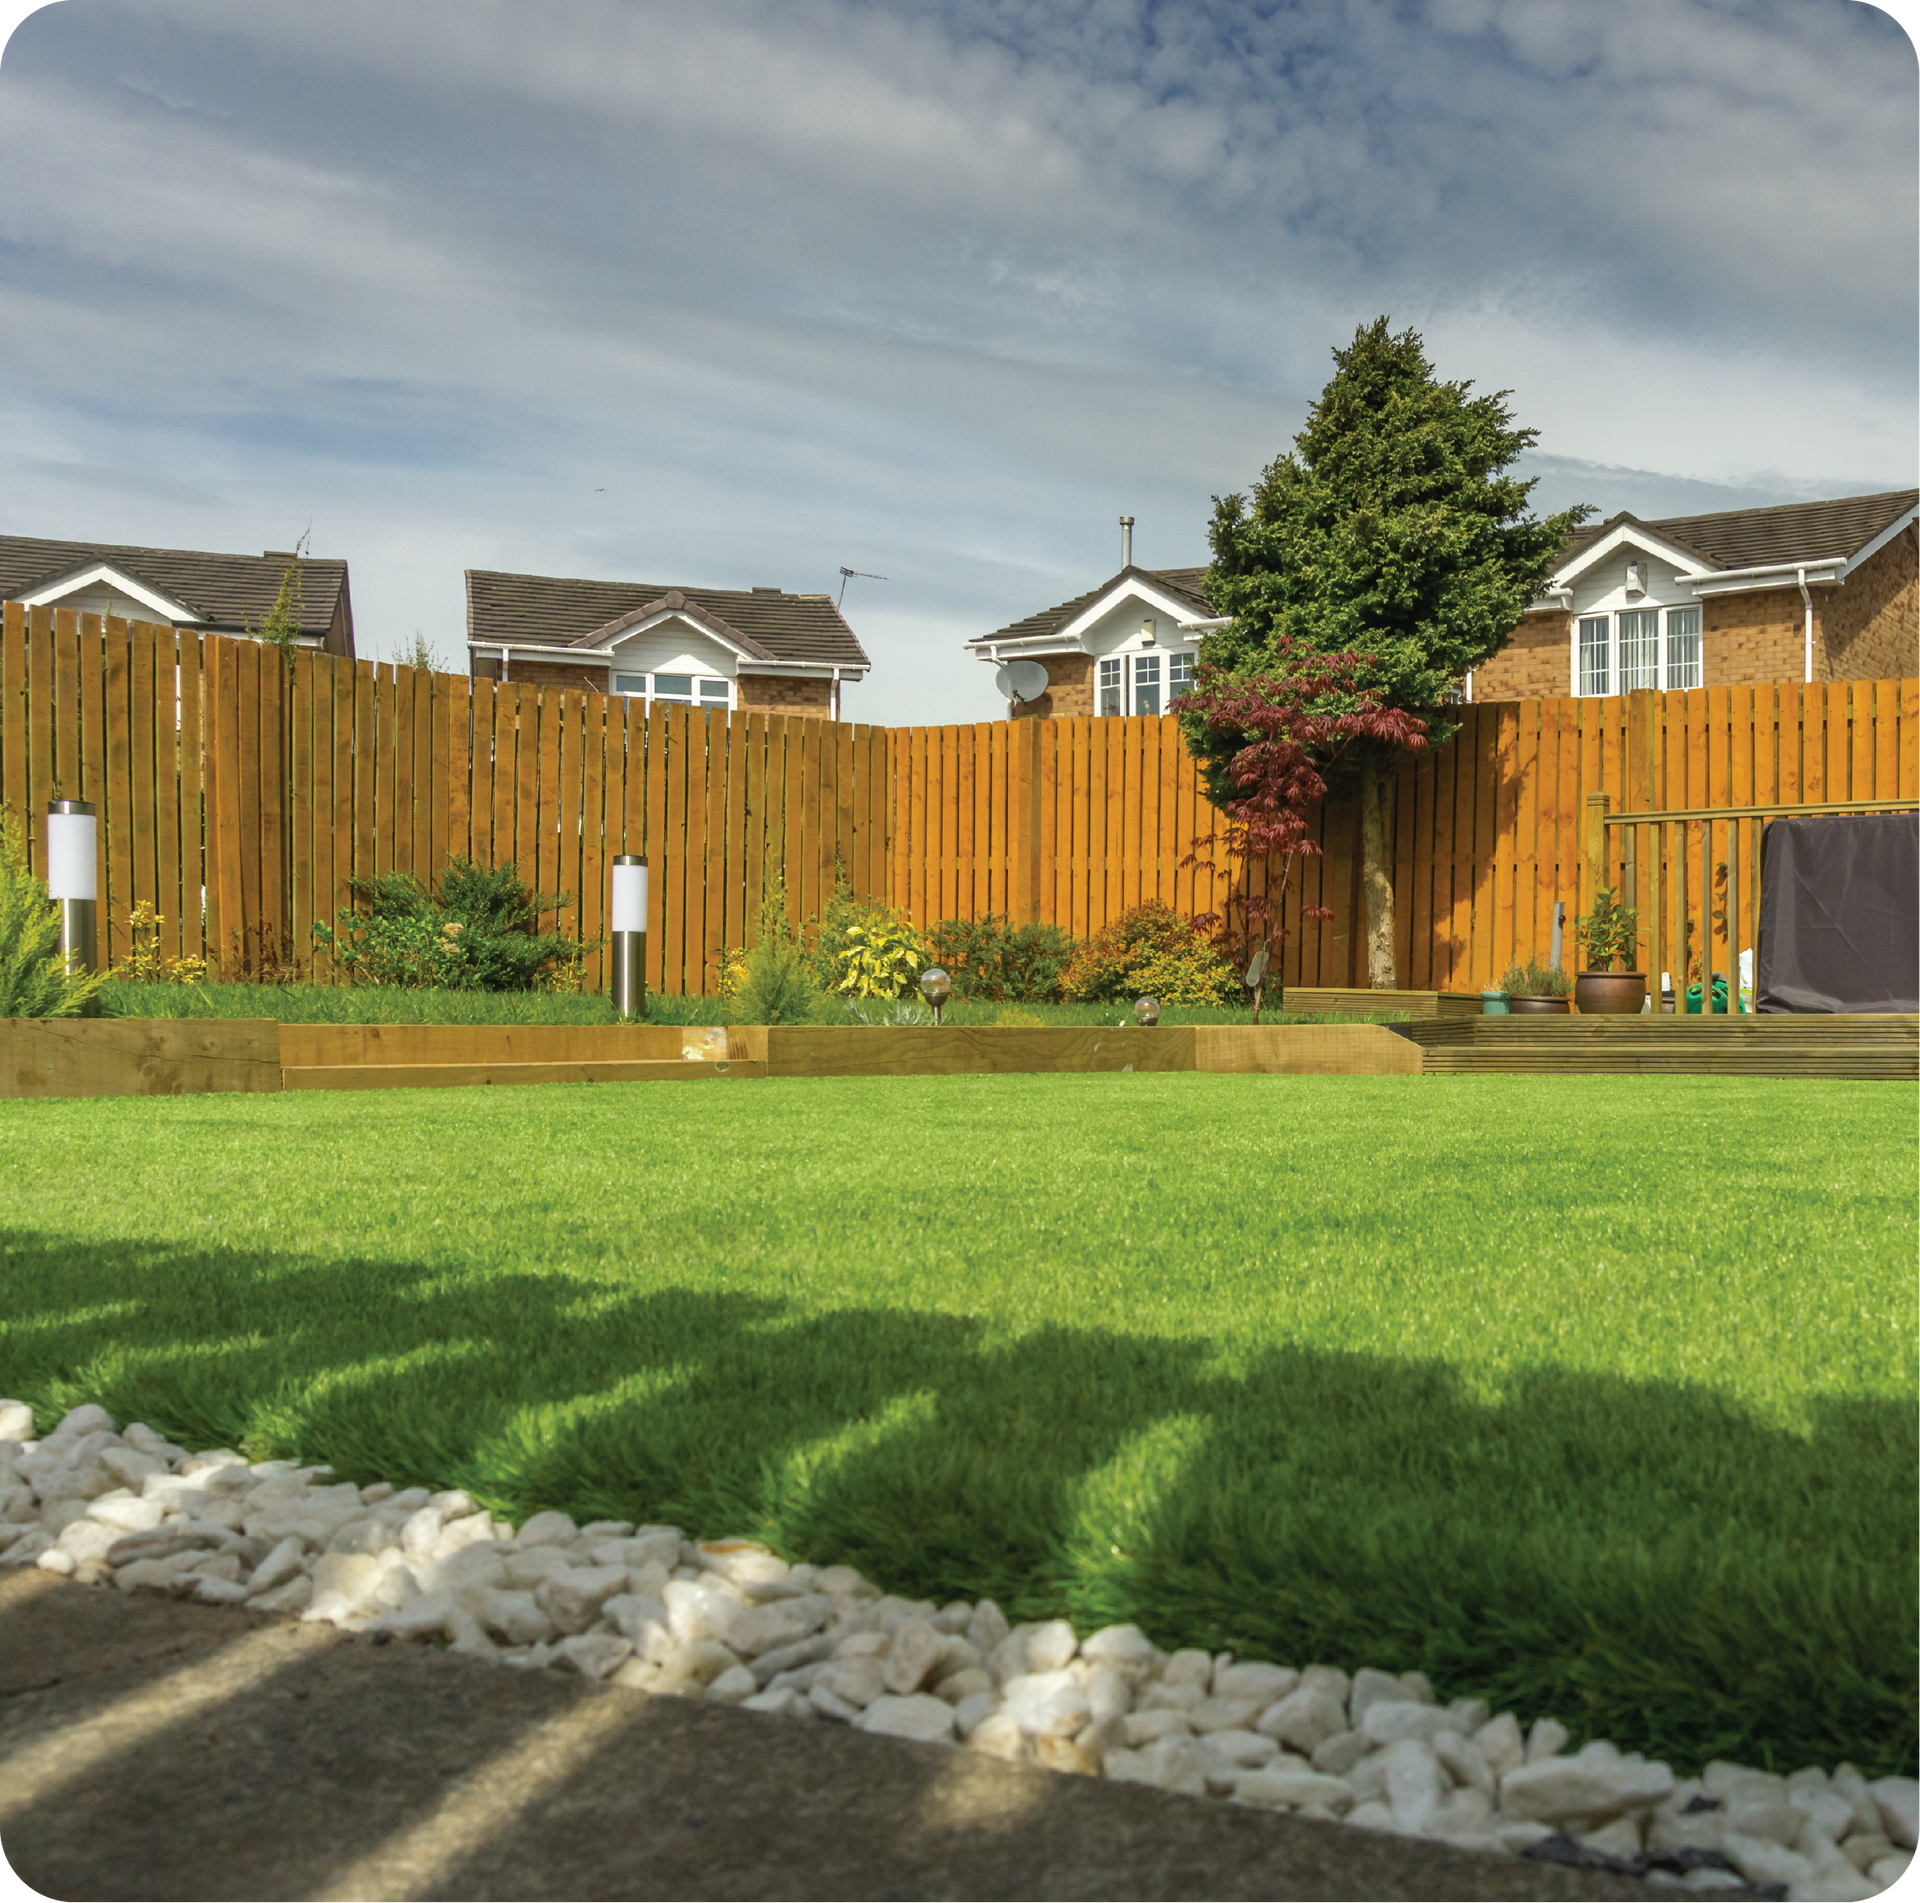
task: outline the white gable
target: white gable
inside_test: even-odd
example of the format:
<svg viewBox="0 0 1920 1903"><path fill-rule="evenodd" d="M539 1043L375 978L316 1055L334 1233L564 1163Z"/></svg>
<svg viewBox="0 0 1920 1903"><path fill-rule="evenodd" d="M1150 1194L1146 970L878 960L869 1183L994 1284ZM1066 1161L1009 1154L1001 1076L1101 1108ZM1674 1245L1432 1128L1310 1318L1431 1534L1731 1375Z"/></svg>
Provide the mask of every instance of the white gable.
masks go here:
<svg viewBox="0 0 1920 1903"><path fill-rule="evenodd" d="M78 612L179 624L195 624L201 618L191 609L106 563L95 563L46 584L19 599L27 606L53 606Z"/></svg>
<svg viewBox="0 0 1920 1903"><path fill-rule="evenodd" d="M737 675L740 650L677 613L663 613L618 638L608 646L613 670L625 673L701 674L732 679Z"/></svg>

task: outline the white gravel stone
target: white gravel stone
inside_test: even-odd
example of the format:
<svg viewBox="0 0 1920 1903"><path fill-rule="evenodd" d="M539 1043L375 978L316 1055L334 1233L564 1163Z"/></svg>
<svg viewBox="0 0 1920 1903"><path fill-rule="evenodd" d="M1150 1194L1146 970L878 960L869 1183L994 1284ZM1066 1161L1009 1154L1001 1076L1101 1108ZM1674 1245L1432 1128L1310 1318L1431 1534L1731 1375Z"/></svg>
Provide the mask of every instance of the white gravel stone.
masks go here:
<svg viewBox="0 0 1920 1903"><path fill-rule="evenodd" d="M1916 1830L1920 1823L1920 1782L1908 1777L1886 1777L1869 1784L1868 1790L1876 1805L1886 1834L1897 1847L1909 1851L1916 1848Z"/></svg>
<svg viewBox="0 0 1920 1903"><path fill-rule="evenodd" d="M1348 1729L1346 1712L1341 1702L1325 1690L1305 1683L1270 1707L1258 1720L1255 1729L1285 1746L1309 1755L1320 1742Z"/></svg>
<svg viewBox="0 0 1920 1903"><path fill-rule="evenodd" d="M1034 1674L1047 1674L1063 1669L1076 1655L1077 1641L1070 1625L1065 1620L1055 1620L1032 1628L1027 1635L1027 1671Z"/></svg>
<svg viewBox="0 0 1920 1903"><path fill-rule="evenodd" d="M1074 1736L1086 1726L1093 1716L1084 1691L1071 1671L1064 1669L1028 1674L1009 1681L1004 1690L1003 1709L1028 1736Z"/></svg>
<svg viewBox="0 0 1920 1903"><path fill-rule="evenodd" d="M855 1722L856 1728L882 1735L933 1743L950 1742L954 1735L954 1708L932 1695L915 1693L908 1695L884 1694L866 1707Z"/></svg>
<svg viewBox="0 0 1920 1903"><path fill-rule="evenodd" d="M1423 1674L1246 1661L1189 1647L1166 1656L1134 1625L1110 1626L1080 1642L1065 1620L1012 1628L993 1601L930 1603L882 1593L850 1567L794 1566L750 1540L688 1541L681 1529L538 1514L516 1533L458 1492L336 1482L328 1468L245 1460L229 1449L187 1454L141 1423L120 1434L103 1410L76 1409L40 1443L24 1406L0 1399L0 1565L39 1565L79 1580L236 1604L429 1643L527 1669L558 1668L659 1694L703 1698L801 1722L828 1717L880 1735L953 1742L1005 1759L1253 1804L1512 1855L1558 1828L1598 1853L1721 1848L1740 1870L1693 1869L1679 1887L1709 1892L1750 1881L1786 1884L1789 1899L1867 1897L1906 1871L1920 1789L1909 1777L1866 1782L1851 1765L1804 1767L1787 1779L1725 1762L1678 1786L1669 1771L1596 1740L1568 1758L1566 1727L1543 1718L1530 1729L1472 1696L1440 1705Z"/></svg>

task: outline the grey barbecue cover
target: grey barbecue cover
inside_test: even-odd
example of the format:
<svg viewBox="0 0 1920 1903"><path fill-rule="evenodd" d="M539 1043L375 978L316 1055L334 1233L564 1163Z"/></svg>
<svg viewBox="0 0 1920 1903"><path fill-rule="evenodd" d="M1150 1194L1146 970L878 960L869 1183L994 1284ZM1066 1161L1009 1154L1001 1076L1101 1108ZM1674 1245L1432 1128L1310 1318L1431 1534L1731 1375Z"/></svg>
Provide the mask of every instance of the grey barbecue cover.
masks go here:
<svg viewBox="0 0 1920 1903"><path fill-rule="evenodd" d="M1781 818L1766 824L1763 841L1756 1008L1761 1013L1920 1012L1920 813L1887 815Z"/></svg>

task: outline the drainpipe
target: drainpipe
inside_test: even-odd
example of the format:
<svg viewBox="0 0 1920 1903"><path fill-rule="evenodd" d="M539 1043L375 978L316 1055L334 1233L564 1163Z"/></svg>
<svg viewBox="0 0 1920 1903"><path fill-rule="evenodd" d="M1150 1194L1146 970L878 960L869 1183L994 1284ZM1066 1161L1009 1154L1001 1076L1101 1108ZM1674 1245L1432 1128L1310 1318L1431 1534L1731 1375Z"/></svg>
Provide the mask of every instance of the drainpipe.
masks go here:
<svg viewBox="0 0 1920 1903"><path fill-rule="evenodd" d="M1797 569L1797 580L1804 606L1804 678L1806 683L1812 683L1814 676L1814 653L1813 606L1806 580L1807 569L1802 566ZM1703 651L1703 675L1704 679L1704 655Z"/></svg>
<svg viewBox="0 0 1920 1903"><path fill-rule="evenodd" d="M836 665L832 672L832 718L837 724L841 719L841 671Z"/></svg>

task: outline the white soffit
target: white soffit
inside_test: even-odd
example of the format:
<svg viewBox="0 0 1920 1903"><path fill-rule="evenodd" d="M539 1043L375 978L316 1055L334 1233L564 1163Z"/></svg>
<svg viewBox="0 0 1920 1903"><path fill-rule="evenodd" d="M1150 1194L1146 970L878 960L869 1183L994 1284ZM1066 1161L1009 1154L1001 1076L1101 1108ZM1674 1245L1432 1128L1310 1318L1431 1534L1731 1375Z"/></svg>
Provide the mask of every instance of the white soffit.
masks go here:
<svg viewBox="0 0 1920 1903"><path fill-rule="evenodd" d="M39 589L17 598L26 606L51 606L70 595L103 584L148 606L163 620L176 623L197 623L204 618L196 611L106 563L95 563L49 582Z"/></svg>
<svg viewBox="0 0 1920 1903"><path fill-rule="evenodd" d="M1920 518L1920 509L1910 509L1898 517L1877 535L1847 559L1840 578L1844 580L1853 570L1863 565Z"/></svg>

